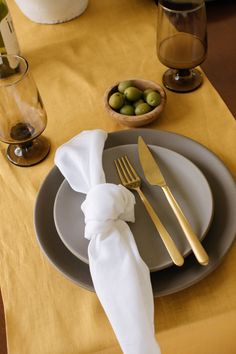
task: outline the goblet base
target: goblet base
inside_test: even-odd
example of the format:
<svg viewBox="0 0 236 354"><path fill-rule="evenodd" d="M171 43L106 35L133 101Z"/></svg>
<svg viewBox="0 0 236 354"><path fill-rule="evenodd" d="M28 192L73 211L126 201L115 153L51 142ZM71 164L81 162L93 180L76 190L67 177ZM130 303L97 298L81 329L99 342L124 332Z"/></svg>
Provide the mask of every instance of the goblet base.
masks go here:
<svg viewBox="0 0 236 354"><path fill-rule="evenodd" d="M197 69L182 69L178 70L174 69L168 69L164 74L162 79L163 83L166 88L175 92L178 92L183 93L193 91L199 87L202 83L203 79L202 77L202 73Z"/></svg>
<svg viewBox="0 0 236 354"><path fill-rule="evenodd" d="M10 161L17 166L26 167L32 166L37 164L46 158L50 150L50 143L45 137L41 136L31 141L19 144L12 144L8 146L7 152L7 156Z"/></svg>

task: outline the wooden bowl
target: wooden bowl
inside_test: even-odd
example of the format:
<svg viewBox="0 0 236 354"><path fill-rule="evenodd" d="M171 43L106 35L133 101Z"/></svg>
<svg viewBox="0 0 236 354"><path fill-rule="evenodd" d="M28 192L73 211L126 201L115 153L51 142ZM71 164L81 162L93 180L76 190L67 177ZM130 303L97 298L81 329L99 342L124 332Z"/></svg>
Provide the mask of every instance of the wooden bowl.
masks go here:
<svg viewBox="0 0 236 354"><path fill-rule="evenodd" d="M110 115L112 119L113 119L121 124L131 127L138 127L143 126L149 124L157 119L163 110L166 103L166 94L164 90L161 86L150 80L145 80L135 78L137 79L126 79L132 81L133 85L143 91L148 88L152 89L159 92L161 96L161 103L151 111L145 114L141 115L125 115L118 112L111 108L109 104L109 99L112 94L118 91L119 82L112 86L107 89L104 96L104 103L106 112Z"/></svg>

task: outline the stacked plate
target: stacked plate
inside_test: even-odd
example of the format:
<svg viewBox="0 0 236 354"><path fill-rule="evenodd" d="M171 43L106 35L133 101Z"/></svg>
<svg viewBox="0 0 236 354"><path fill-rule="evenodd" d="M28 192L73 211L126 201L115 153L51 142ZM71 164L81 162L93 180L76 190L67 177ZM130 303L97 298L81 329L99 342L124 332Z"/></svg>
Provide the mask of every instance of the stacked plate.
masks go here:
<svg viewBox="0 0 236 354"><path fill-rule="evenodd" d="M192 140L177 134L147 129L136 129L110 133L106 142L103 157L103 165L107 182L120 183L112 160L125 154L129 157L143 181L142 188L148 198L171 235L185 259L184 265L179 268L173 264L158 234L138 196L135 210L136 221L130 227L134 235L140 254L150 269L154 296L161 296L173 293L188 287L204 278L218 266L230 248L235 237L236 223L234 212L236 205L236 192L235 183L230 173L221 161L212 153L204 147ZM73 191L58 169L54 167L48 175L40 188L35 207L35 227L38 240L44 252L52 263L67 277L81 286L94 291L89 269L87 250L88 242L84 237L84 219L80 206L85 199L85 195ZM200 266L192 253L189 245L160 187L151 186L146 183L138 158L137 140L140 134L158 159L158 163L172 191L210 257L210 263L206 266Z"/></svg>

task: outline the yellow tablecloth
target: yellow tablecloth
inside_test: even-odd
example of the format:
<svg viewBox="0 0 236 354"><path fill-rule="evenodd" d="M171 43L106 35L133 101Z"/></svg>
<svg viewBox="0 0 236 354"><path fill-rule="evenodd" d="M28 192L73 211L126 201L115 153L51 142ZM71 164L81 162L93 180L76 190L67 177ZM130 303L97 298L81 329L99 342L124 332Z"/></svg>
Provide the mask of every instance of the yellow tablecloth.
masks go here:
<svg viewBox="0 0 236 354"><path fill-rule="evenodd" d="M48 114L48 123L45 134L51 141L51 153L45 161L31 168L19 168L9 163L5 157L6 145L0 144L0 208L1 212L0 235L0 279L5 311L9 354L53 354L92 353L113 354L121 352L109 323L95 293L87 291L69 281L50 264L39 248L34 231L33 218L34 205L39 186L53 165L54 154L57 147L84 129L101 128L109 132L128 129L115 123L105 114L103 106L103 95L106 88L116 81L132 77L151 79L160 83L164 67L158 62L155 52L156 6L152 0L90 0L89 6L82 16L70 22L57 25L42 25L31 22L19 10L13 0L8 0L22 52L28 60ZM163 354L236 354L235 332L236 324L236 279L234 270L236 266L236 248L234 244L220 267L203 281L179 293L155 299L155 321L157 336ZM182 95L167 91L167 106L161 118L148 127L179 133L192 138L206 146L222 159L236 177L236 129L235 120L206 77L203 86L194 92Z"/></svg>

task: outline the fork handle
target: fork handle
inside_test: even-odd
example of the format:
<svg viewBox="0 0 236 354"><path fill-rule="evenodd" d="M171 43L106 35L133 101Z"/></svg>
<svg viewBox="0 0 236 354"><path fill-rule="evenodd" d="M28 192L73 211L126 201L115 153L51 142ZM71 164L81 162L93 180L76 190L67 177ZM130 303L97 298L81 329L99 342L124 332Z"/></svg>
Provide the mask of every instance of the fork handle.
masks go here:
<svg viewBox="0 0 236 354"><path fill-rule="evenodd" d="M160 220L153 208L140 188L135 188L135 189L138 193L143 203L153 222L171 258L174 263L178 266L182 266L184 262L184 258L183 257L180 253L171 237L170 236L168 232Z"/></svg>
<svg viewBox="0 0 236 354"><path fill-rule="evenodd" d="M196 257L199 263L203 265L207 265L209 262L209 258L206 252L198 238L195 234L191 226L186 218L168 186L167 186L162 187L162 188L169 203L176 216L179 223Z"/></svg>

